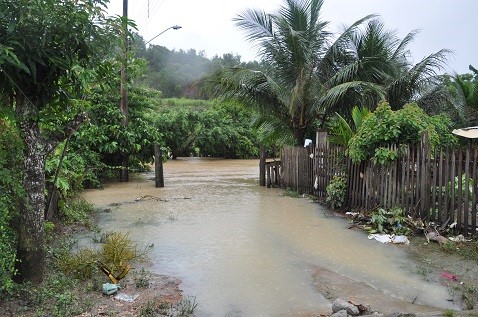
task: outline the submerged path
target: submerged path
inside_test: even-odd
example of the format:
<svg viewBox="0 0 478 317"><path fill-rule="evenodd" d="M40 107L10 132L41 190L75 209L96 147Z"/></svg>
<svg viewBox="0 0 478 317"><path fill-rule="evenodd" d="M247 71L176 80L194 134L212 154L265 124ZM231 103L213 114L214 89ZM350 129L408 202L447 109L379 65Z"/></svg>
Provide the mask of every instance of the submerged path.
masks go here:
<svg viewBox="0 0 478 317"><path fill-rule="evenodd" d="M155 244L151 255L152 271L181 278L185 294L197 296L198 305L196 316L305 316L330 313L331 303L325 294L319 292L321 282L340 284L342 288L363 285L384 296L395 299L393 309L415 312L429 312L443 308L453 308L445 288L422 280L420 276L412 274L414 263L408 258L403 246L385 245L369 240L364 232L348 230L346 221L331 217L323 207L306 199L283 196L283 190L258 187L258 160L228 160L183 158L165 163L165 188L154 188L153 173L127 183L110 184L103 190L88 190L84 196L98 208L112 208L112 212L102 214L99 225L103 231L128 231L133 240L145 245Z"/></svg>

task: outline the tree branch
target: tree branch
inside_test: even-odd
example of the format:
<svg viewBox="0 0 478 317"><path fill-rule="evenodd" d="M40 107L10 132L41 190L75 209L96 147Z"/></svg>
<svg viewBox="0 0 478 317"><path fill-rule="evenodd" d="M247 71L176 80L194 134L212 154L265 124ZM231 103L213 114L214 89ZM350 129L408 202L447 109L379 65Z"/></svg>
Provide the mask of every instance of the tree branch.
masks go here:
<svg viewBox="0 0 478 317"><path fill-rule="evenodd" d="M63 131L50 135L45 141L45 147L46 153L50 153L52 151L57 147L59 143L70 137L81 125L83 123L88 120L88 114L85 112L80 112L75 118L70 121L64 126Z"/></svg>

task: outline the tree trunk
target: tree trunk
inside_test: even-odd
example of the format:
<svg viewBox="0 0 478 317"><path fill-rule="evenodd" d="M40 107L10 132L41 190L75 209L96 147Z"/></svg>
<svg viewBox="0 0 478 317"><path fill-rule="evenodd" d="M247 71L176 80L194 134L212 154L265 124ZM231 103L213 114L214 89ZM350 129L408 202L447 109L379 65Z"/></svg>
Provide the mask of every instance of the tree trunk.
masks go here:
<svg viewBox="0 0 478 317"><path fill-rule="evenodd" d="M63 131L44 137L41 133L38 116L39 102L32 97L28 98L21 93L17 93L15 109L19 122L22 139L24 143L23 185L25 192L25 196L20 208L19 221L17 225L18 231L17 257L19 261L15 264L19 274L14 277L17 282L27 281L37 284L42 282L45 269L45 247L44 224L45 202L45 166L47 155L52 152L59 143L69 137L87 118L86 113L80 113L63 127Z"/></svg>
<svg viewBox="0 0 478 317"><path fill-rule="evenodd" d="M18 274L15 278L19 282L28 281L37 284L42 282L45 269L44 220L45 198L45 169L46 153L45 148L41 142L39 125L35 122L29 121L21 121L20 126L24 143L24 166L23 184L25 191L25 198L22 204L20 212L20 220L18 224L18 234L17 257L19 260L17 263Z"/></svg>
<svg viewBox="0 0 478 317"><path fill-rule="evenodd" d="M305 138L305 128L303 127L295 127L294 130L294 136L296 140L297 146L304 146Z"/></svg>

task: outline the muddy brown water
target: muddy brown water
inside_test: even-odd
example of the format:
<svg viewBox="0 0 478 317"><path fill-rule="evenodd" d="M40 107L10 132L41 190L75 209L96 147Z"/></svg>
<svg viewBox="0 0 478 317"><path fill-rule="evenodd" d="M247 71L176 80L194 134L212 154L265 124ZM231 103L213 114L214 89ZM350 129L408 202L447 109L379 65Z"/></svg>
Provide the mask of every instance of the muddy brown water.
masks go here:
<svg viewBox="0 0 478 317"><path fill-rule="evenodd" d="M310 202L307 198L295 198L284 196L281 189L269 189L258 186L258 160L229 160L194 158L182 158L165 163L165 188L154 188L153 173L141 174L132 182L108 184L103 190L87 190L84 197L99 208L110 208L111 212L100 214L99 225L102 230L128 232L133 240L143 245L155 245L150 254L152 271L181 278L184 294L195 296L199 305L195 312L195 316L292 316L330 313L331 303L315 289L313 276L317 266L373 287L388 296L397 297L407 301L439 308L455 308L445 287L424 281L419 275L413 274L414 264L404 250L405 246L387 245L368 239L366 233L347 229L347 220L331 217L328 211L318 204Z"/></svg>

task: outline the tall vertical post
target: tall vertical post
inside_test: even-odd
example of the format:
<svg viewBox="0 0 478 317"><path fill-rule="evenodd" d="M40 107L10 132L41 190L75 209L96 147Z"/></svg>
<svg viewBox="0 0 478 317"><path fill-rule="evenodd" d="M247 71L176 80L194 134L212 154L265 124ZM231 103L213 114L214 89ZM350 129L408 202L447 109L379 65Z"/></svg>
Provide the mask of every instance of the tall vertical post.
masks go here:
<svg viewBox="0 0 478 317"><path fill-rule="evenodd" d="M128 104L127 81L127 69L128 47L127 22L128 16L128 0L123 0L123 4L122 39L123 43L122 62L121 72L120 89L120 110L122 115L121 124L125 130L128 123ZM120 173L120 181L127 182L129 181L129 157L128 153L121 153L121 161L122 167Z"/></svg>
<svg viewBox="0 0 478 317"><path fill-rule="evenodd" d="M163 159L162 150L159 144L155 144L154 146L155 160L154 158L155 166L155 187L157 188L164 187L164 180L163 163Z"/></svg>
<svg viewBox="0 0 478 317"><path fill-rule="evenodd" d="M262 145L260 147L260 157L259 168L260 178L259 180L260 186L265 186L266 184L266 170L265 172L266 166L266 154L265 147L266 146Z"/></svg>

